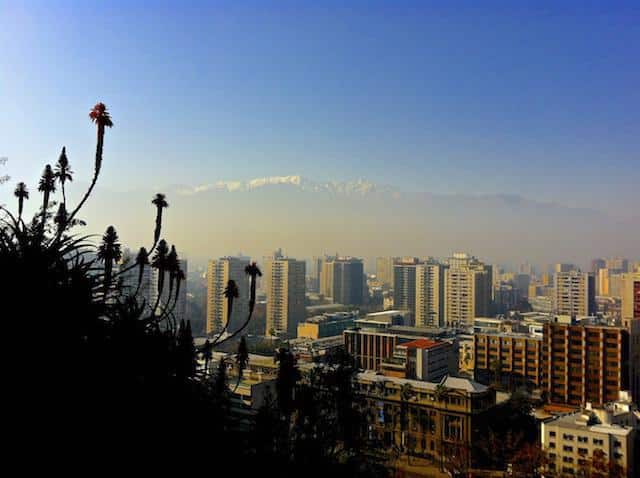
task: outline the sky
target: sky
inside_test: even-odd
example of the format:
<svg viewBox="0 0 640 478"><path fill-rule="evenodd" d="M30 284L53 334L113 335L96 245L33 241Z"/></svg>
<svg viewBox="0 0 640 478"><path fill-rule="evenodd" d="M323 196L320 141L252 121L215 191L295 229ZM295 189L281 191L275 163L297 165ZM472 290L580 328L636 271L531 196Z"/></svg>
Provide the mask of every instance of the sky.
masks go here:
<svg viewBox="0 0 640 478"><path fill-rule="evenodd" d="M281 175L299 175L318 181L351 181L359 178L411 192L490 195L509 194L571 208L588 208L625 221L640 220L637 203L640 178L640 9L638 2L331 2L151 2L0 1L0 155L10 159L1 172L34 185L44 163L53 162L65 144L79 184L90 179L95 134L86 113L98 99L108 104L116 126L107 132L104 170L100 186L111 193L151 190ZM0 193L0 202L7 202L7 186Z"/></svg>

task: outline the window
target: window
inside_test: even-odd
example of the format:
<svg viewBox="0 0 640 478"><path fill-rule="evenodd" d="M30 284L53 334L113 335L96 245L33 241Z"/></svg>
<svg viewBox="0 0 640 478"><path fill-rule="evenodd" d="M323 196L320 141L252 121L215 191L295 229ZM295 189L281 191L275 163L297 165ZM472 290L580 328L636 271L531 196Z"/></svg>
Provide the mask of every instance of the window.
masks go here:
<svg viewBox="0 0 640 478"><path fill-rule="evenodd" d="M564 447L563 445L563 451L568 452L573 452L573 448L574 447L570 446L565 445Z"/></svg>

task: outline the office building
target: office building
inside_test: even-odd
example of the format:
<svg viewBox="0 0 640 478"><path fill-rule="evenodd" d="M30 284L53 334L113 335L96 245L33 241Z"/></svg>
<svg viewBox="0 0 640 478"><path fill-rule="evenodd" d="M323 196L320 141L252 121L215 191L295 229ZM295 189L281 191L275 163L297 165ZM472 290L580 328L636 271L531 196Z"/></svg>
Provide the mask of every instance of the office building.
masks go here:
<svg viewBox="0 0 640 478"><path fill-rule="evenodd" d="M322 315L309 318L298 324L297 333L297 338L302 338L317 339L334 336L342 336L342 332L347 329L353 327L358 316L358 312L339 312L335 313L326 313Z"/></svg>
<svg viewBox="0 0 640 478"><path fill-rule="evenodd" d="M263 274L267 299L266 330L268 335L275 336L295 337L297 333L297 325L306 318L305 301L305 293L306 289L305 280L305 262L291 258L285 257L280 253L276 253L273 257L266 258Z"/></svg>
<svg viewBox="0 0 640 478"><path fill-rule="evenodd" d="M364 300L364 272L363 263L361 259L349 257L337 257L326 260L322 263L322 268L320 286L320 293L326 297L330 297L334 303L346 305L362 305Z"/></svg>
<svg viewBox="0 0 640 478"><path fill-rule="evenodd" d="M206 330L207 334L219 334L227 325L227 331L232 332L238 329L245 321L248 315L249 289L249 279L245 272L245 268L250 262L248 257L222 257L222 258L210 260L208 264L207 275L207 317ZM234 301L230 317L229 316L228 301L224 294L230 280L235 282L240 296Z"/></svg>

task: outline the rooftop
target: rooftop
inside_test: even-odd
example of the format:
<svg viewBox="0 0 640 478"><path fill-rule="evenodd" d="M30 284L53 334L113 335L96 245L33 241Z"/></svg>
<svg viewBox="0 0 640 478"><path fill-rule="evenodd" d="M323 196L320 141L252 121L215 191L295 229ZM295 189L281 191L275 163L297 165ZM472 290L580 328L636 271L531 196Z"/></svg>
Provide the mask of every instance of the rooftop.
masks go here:
<svg viewBox="0 0 640 478"><path fill-rule="evenodd" d="M444 343L427 339L417 339L400 345L401 347L421 349L430 349L438 346Z"/></svg>
<svg viewBox="0 0 640 478"><path fill-rule="evenodd" d="M594 432L619 436L625 436L629 434L633 431L632 427L623 426L616 424L610 424L594 423L590 424L584 420L583 412L577 412L562 416L548 422L545 426L558 426L569 429L578 430L588 430Z"/></svg>
<svg viewBox="0 0 640 478"><path fill-rule="evenodd" d="M431 382L385 376L372 371L365 371L357 375L357 379L374 382L387 382L397 384L401 386L407 384L418 390L435 391L440 384L449 389L462 391L472 393L483 393L489 390L489 387L469 379L456 377L446 376L439 382Z"/></svg>

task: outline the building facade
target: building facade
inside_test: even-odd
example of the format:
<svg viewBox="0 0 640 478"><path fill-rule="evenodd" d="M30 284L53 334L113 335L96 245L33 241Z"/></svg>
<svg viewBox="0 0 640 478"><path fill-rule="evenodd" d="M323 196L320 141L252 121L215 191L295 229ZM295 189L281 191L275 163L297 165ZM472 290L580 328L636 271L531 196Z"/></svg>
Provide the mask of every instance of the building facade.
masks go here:
<svg viewBox="0 0 640 478"><path fill-rule="evenodd" d="M595 279L593 274L573 270L568 272L559 272L555 274L555 314L575 317L595 315L596 311L595 292Z"/></svg>
<svg viewBox="0 0 640 478"><path fill-rule="evenodd" d="M468 379L447 377L439 382L428 382L383 376L372 372L364 372L357 375L357 391L363 398L367 408L372 412L367 414L369 421L369 438L378 440L385 449L393 448L406 456L416 456L429 461L443 469L446 465L446 460L461 460L470 464L473 460L473 442L478 439L478 425L482 416L496 404L495 392L490 388Z"/></svg>
<svg viewBox="0 0 640 478"><path fill-rule="evenodd" d="M623 327L604 325L588 319L578 321L567 318L558 318L544 325L544 386L549 402L574 406L583 406L589 403L598 406L618 398L620 391L629 390L629 331Z"/></svg>
<svg viewBox="0 0 640 478"><path fill-rule="evenodd" d="M608 472L617 469L618 473L605 476L620 476L635 477L637 469L636 459L635 438L638 431L628 424L621 424L622 420L627 421L629 412L616 414L613 403L608 408L595 409L588 407L583 411L556 418L541 425L541 442L548 459L547 470L553 473L582 476L591 476L590 470L601 468Z"/></svg>
<svg viewBox="0 0 640 478"><path fill-rule="evenodd" d="M491 333L474 333L475 378L482 383L488 383L493 382L513 388L524 386L531 388L541 387L543 382L543 341L542 337L521 333L489 332Z"/></svg>
<svg viewBox="0 0 640 478"><path fill-rule="evenodd" d="M306 314L305 305L305 293L306 289L305 276L305 262L282 256L278 254L266 259L263 276L267 296L266 329L267 335L292 337L296 337L298 324L305 319Z"/></svg>
<svg viewBox="0 0 640 478"><path fill-rule="evenodd" d="M426 263L418 265L415 270L415 280L416 284L415 301L415 326L424 326L439 327L444 326L445 319L444 315L445 305L445 283L444 274L445 270L444 266L434 261L430 261Z"/></svg>
<svg viewBox="0 0 640 478"><path fill-rule="evenodd" d="M488 316L491 303L492 291L492 267L484 264L475 258L463 253L456 253L449 260L449 265L445 273L446 294L445 305L445 313L447 325L454 327L473 327L473 319L477 317Z"/></svg>

